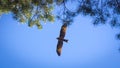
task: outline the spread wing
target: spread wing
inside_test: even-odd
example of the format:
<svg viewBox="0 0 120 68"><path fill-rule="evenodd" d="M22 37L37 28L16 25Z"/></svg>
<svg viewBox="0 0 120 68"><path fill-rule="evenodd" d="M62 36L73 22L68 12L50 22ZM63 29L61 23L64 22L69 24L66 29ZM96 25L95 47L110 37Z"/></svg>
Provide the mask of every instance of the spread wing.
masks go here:
<svg viewBox="0 0 120 68"><path fill-rule="evenodd" d="M66 32L66 30L67 24L63 24L65 25L62 25L60 32L60 34L59 38L64 39Z"/></svg>
<svg viewBox="0 0 120 68"><path fill-rule="evenodd" d="M61 54L63 43L64 42L59 40L57 46L56 53L57 51L58 56L62 55Z"/></svg>

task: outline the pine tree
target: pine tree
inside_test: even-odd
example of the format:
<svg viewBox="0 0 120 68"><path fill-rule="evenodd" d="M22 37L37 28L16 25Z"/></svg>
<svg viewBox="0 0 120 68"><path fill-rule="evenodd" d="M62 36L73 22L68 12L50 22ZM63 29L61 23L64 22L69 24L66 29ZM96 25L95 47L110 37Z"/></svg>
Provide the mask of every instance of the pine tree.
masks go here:
<svg viewBox="0 0 120 68"><path fill-rule="evenodd" d="M120 28L120 20L119 22L120 18L120 0L73 0L75 1L71 0L63 0L61 4L61 5L63 8L61 11L64 18L61 17L61 15L58 15L58 18L62 19L63 21L67 21L69 25L70 24L74 22L73 21L74 17L80 14L86 16L91 16L89 17L93 18L94 21L93 22L94 25L105 24L106 24L106 23L111 25L111 26L116 28ZM76 9L77 10L72 11L74 10L70 10L71 7L68 6L70 1L71 3L75 2L77 3L71 6L77 6ZM120 39L120 34L117 35L118 39Z"/></svg>
<svg viewBox="0 0 120 68"><path fill-rule="evenodd" d="M40 30L42 27L42 26L40 22L43 21L52 21L50 22L54 21L54 17L51 11L53 10L53 0L0 0L0 14L7 13L12 13L14 19L18 21L18 22L25 23L27 22L28 24L28 26L33 27L31 26L36 25Z"/></svg>
<svg viewBox="0 0 120 68"><path fill-rule="evenodd" d="M1 15L5 13L10 13L12 14L14 19L22 23L28 23L28 26L33 27L31 26L36 25L40 30L42 27L41 22L50 21L50 22L54 22L54 19L58 18L60 20L64 23L65 22L67 22L69 26L73 21L74 17L80 14L84 15L85 16L89 16L94 19L93 24L96 25L100 24L104 24L108 23L109 24L113 27L115 27L120 28L120 21L119 23L120 17L120 0L0 0L0 13ZM72 6L77 6L75 10L74 11L70 9L71 7ZM52 14L54 9L55 12L56 11L60 12L61 13ZM70 2L75 3L77 4L72 4L73 5L69 6L70 4L69 4ZM117 36L120 40L120 34L119 34ZM55 9L53 8L57 7L57 9ZM60 9L60 11L57 10Z"/></svg>

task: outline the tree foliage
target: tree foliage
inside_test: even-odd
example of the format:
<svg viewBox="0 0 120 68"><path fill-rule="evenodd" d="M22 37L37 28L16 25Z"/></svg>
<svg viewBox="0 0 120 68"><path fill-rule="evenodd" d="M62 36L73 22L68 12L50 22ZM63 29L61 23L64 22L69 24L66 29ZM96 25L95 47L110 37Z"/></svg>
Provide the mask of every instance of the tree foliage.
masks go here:
<svg viewBox="0 0 120 68"><path fill-rule="evenodd" d="M120 25L119 18L120 20L120 0L73 0L75 1L70 0L64 0L62 3L62 4L64 8L62 11L64 11L63 15L66 15L67 18L73 17L70 19L74 19L72 18L79 14L81 14L85 16L87 16L87 15L92 17L93 19L94 17L94 21L93 24L96 25L100 24L101 22L101 24L110 23L110 25L114 27L115 25L115 27L119 27ZM76 1L80 4L77 4L78 6L76 10L74 11L72 11L68 9L70 7L66 7L67 2L70 2L71 1L73 2Z"/></svg>
<svg viewBox="0 0 120 68"><path fill-rule="evenodd" d="M93 18L94 19L93 24L96 25L100 24L104 24L108 23L109 24L113 27L115 27L120 28L120 21L119 23L120 17L120 0L0 0L0 14L7 13L12 13L14 19L22 23L28 23L28 26L32 27L34 25L41 29L42 27L41 22L44 21L42 22L48 21L53 22L54 20L54 19L58 18L58 19L68 23L68 25L72 23L73 23L73 21L74 17L80 14L84 15L85 16L89 16ZM56 6L58 8L53 10L56 11L59 9L60 9L60 13L54 14L56 16L53 16L52 11ZM74 11L70 9L73 6L77 6L75 10ZM76 4L74 4L70 5L69 2L73 2L72 3L76 2ZM120 40L120 34L119 34L117 36Z"/></svg>
<svg viewBox="0 0 120 68"><path fill-rule="evenodd" d="M13 14L13 18L18 21L22 23L26 23L27 21L28 25L28 26L33 27L31 26L35 25L39 28L41 29L42 27L40 23L42 21L54 21L54 17L51 11L52 11L53 7L53 0L45 0L47 1L43 0L0 0L0 14L6 13L10 13L9 12Z"/></svg>
<svg viewBox="0 0 120 68"><path fill-rule="evenodd" d="M69 22L68 24L70 24L71 21L72 23L73 18L78 15L81 14L85 16L89 16L93 18L94 21L93 22L94 25L102 24L106 24L106 23L111 25L113 27L120 28L120 20L119 22L120 18L120 0L73 0L75 1L71 0L64 0L61 4L63 7L62 11L63 11L62 15L66 16L63 18L62 19L63 21L66 20ZM71 7L67 6L68 1L69 2L74 2L78 3L73 5L75 6L76 4L77 6L76 10L73 11L69 9ZM119 35L118 33L117 38L120 39L120 34ZM57 17L60 18L61 20L61 17Z"/></svg>

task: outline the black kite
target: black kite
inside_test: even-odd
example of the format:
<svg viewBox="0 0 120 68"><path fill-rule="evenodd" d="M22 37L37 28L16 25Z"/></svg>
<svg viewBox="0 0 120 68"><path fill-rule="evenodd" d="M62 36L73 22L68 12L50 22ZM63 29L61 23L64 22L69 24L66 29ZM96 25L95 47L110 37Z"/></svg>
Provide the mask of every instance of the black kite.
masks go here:
<svg viewBox="0 0 120 68"><path fill-rule="evenodd" d="M68 40L64 39L66 32L67 24L65 24L67 23L63 24L60 31L60 36L56 39L58 39L58 43L57 46L56 51L59 57L61 54L62 47L63 45L63 41L66 42L68 42Z"/></svg>

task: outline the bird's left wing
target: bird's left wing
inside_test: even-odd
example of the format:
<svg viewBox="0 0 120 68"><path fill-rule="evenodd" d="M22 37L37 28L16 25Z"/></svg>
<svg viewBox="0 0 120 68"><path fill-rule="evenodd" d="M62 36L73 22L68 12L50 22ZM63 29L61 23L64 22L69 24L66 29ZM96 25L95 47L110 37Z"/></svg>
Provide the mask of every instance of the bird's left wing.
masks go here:
<svg viewBox="0 0 120 68"><path fill-rule="evenodd" d="M60 31L60 37L59 35L60 38L64 38L66 33L67 25L68 24L63 24Z"/></svg>

